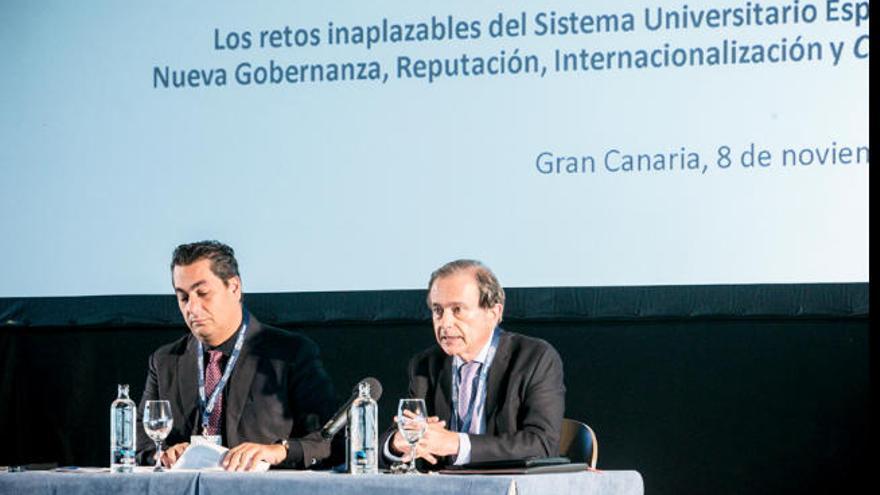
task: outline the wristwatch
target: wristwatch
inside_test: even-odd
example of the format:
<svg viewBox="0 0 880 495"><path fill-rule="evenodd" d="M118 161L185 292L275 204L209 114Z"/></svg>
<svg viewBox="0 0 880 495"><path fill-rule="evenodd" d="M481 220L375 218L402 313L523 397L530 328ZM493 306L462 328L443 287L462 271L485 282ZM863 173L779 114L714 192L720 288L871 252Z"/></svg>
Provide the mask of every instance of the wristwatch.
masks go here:
<svg viewBox="0 0 880 495"><path fill-rule="evenodd" d="M285 451L289 452L289 443L288 439L283 439L277 442L277 443L281 445L285 448Z"/></svg>

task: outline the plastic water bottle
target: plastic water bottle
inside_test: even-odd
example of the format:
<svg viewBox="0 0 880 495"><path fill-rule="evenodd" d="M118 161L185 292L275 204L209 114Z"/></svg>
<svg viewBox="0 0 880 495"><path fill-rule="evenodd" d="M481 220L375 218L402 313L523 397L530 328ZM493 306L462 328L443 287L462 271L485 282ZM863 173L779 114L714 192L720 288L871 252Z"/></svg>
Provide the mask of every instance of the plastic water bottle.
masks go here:
<svg viewBox="0 0 880 495"><path fill-rule="evenodd" d="M369 384L363 382L359 384L358 396L353 403L349 411L347 455L349 474L378 474L377 445L378 441L377 418L377 404L371 397Z"/></svg>
<svg viewBox="0 0 880 495"><path fill-rule="evenodd" d="M110 472L133 472L135 464L136 444L136 405L129 397L129 385L121 383L118 387L118 398L112 402L110 410Z"/></svg>

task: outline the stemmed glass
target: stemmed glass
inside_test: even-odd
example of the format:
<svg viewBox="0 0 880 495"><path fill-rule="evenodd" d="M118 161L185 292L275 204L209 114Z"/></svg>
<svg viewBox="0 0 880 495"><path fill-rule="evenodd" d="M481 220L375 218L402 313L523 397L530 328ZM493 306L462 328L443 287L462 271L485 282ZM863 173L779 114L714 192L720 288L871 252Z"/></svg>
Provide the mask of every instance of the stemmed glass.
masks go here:
<svg viewBox="0 0 880 495"><path fill-rule="evenodd" d="M162 442L170 433L173 423L173 419L170 404L168 400L147 400L145 406L143 420L143 426L146 433L155 443L156 447L156 463L153 472L161 472L166 470L162 466L161 460L162 454Z"/></svg>
<svg viewBox="0 0 880 495"><path fill-rule="evenodd" d="M423 399L400 399L397 415L397 421L398 429L410 447L410 459L409 464L404 472L406 474L418 474L416 467L416 446L427 430L427 420L425 403Z"/></svg>

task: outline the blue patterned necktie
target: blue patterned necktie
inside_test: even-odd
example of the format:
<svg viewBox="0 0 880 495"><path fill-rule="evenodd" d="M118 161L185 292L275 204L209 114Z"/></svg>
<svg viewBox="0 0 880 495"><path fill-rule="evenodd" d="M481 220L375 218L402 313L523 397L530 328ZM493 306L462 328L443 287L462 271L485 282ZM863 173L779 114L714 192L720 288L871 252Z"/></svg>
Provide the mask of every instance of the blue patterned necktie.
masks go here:
<svg viewBox="0 0 880 495"><path fill-rule="evenodd" d="M479 422L472 418L468 432L463 430L466 415L470 406L474 387L477 386L475 380L481 367L482 363L475 361L471 361L461 365L459 369L460 378L460 382L458 402L458 416L461 421L459 423L459 431L466 433L476 433ZM476 404L471 415L475 415Z"/></svg>

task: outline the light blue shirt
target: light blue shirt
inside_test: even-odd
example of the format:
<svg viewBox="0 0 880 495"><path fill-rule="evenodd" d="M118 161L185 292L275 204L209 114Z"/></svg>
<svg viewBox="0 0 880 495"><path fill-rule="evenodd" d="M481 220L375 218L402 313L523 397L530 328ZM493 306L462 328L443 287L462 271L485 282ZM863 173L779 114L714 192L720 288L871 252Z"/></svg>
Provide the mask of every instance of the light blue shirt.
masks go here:
<svg viewBox="0 0 880 495"><path fill-rule="evenodd" d="M484 409L486 398L486 387L477 380L478 388L476 395L472 421L477 421L479 426L478 433L484 433L486 428ZM459 449L453 465L462 465L470 462L471 454L471 446L469 434L462 432L458 432L459 438ZM474 360L481 363L486 367L486 360L492 341L491 336ZM383 453L388 460L395 461L400 461L403 459L391 453L390 448L390 441L392 437L390 435L383 448ZM465 361L457 355L453 357L453 377L459 373L460 368ZM455 410L451 414L458 414ZM487 367L486 372L490 370Z"/></svg>

